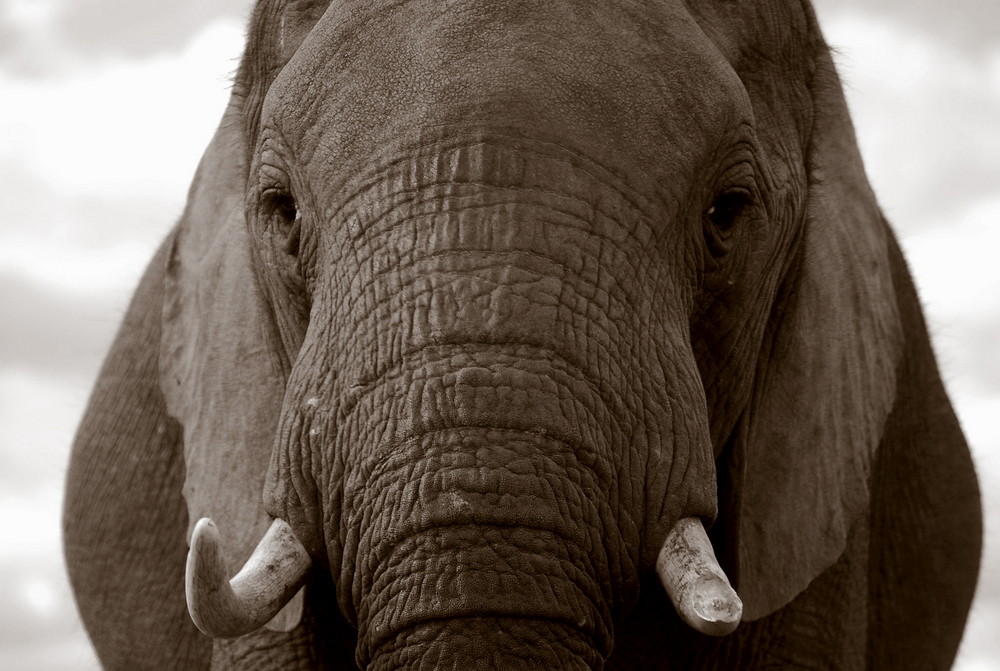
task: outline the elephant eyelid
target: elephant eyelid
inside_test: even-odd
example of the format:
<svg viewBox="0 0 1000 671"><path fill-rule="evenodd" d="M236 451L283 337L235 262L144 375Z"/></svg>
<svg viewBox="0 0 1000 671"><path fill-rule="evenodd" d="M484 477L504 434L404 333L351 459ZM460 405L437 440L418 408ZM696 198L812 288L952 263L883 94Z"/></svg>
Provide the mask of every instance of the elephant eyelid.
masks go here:
<svg viewBox="0 0 1000 671"><path fill-rule="evenodd" d="M301 214L293 196L284 190L276 188L266 189L261 195L260 210L262 214L266 215L276 216L285 221L291 223L295 223L301 220Z"/></svg>
<svg viewBox="0 0 1000 671"><path fill-rule="evenodd" d="M278 188L268 188L261 195L258 212L263 218L265 229L269 229L283 242L282 246L285 253L290 256L298 256L300 245L302 213L292 195L285 190Z"/></svg>

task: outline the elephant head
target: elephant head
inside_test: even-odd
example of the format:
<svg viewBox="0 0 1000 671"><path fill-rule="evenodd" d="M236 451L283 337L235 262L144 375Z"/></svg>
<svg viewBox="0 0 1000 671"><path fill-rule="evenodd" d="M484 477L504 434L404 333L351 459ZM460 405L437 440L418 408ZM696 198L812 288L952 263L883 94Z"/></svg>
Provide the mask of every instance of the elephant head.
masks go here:
<svg viewBox="0 0 1000 671"><path fill-rule="evenodd" d="M888 253L892 241L866 180L829 52L806 3L646 2L589 3L259 0L227 111L199 169L184 216L169 241L159 362L167 410L182 424L189 529L188 600L198 626L218 638L248 634L265 623L279 630L325 626L318 618L303 619L303 598L319 574L332 578L339 612L357 632L357 663L366 668L471 668L476 659L517 659L524 668L598 668L614 649L615 625L628 615L656 569L685 623L717 635L782 609L843 554L850 529L868 508L870 468L895 396L902 335Z"/></svg>

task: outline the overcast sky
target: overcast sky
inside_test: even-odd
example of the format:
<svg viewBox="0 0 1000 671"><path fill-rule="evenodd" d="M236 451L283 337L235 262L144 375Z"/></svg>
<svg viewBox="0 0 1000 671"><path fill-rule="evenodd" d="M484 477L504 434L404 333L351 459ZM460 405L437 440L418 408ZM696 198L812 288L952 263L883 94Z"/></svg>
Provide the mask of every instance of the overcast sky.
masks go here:
<svg viewBox="0 0 1000 671"><path fill-rule="evenodd" d="M242 47L243 22L250 3L239 0L0 0L0 307L0 505L6 528L0 550L0 669L96 669L71 601L62 566L58 529L61 489L69 443L98 367L142 268L181 210L189 180L225 104L229 79ZM989 0L823 0L816 3L829 41L834 45L872 183L907 252L926 305L948 386L975 452L985 494L990 531L981 589L957 669L968 671L1000 668L1000 589L996 568L1000 567L1000 432L995 421L1000 413L1000 264L994 258L1000 239L1000 3Z"/></svg>

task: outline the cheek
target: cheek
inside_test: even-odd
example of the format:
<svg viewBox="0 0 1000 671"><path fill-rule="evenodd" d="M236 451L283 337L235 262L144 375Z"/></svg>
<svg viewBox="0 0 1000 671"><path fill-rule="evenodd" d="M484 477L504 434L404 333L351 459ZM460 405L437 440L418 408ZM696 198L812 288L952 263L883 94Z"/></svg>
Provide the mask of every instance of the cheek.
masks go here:
<svg viewBox="0 0 1000 671"><path fill-rule="evenodd" d="M271 515L286 520L294 529L296 536L313 556L324 556L326 544L324 533L327 518L339 512L330 508L330 499L323 495L323 484L331 480L331 472L338 468L338 455L332 448L336 417L340 411L336 403L337 395L331 388L336 376L331 371L327 356L315 356L308 336L289 377L278 423L277 439L272 452L264 490L265 507Z"/></svg>
<svg viewBox="0 0 1000 671"><path fill-rule="evenodd" d="M775 241L761 239L759 228L740 232L734 237L732 253L717 261L716 267L708 273L704 289L698 296L692 318L691 339L698 370L704 387L711 427L712 442L717 456L729 438L738 418L744 411L749 400L759 362L773 354L762 350L769 324L780 322L782 307L775 302L787 265L784 260L788 253L767 248Z"/></svg>

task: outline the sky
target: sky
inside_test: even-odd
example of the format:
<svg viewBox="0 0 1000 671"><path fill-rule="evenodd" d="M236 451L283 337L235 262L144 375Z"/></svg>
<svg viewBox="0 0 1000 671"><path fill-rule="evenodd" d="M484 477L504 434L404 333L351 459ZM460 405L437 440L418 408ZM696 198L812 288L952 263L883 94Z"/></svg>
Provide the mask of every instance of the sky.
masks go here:
<svg viewBox="0 0 1000 671"><path fill-rule="evenodd" d="M0 309L0 502L5 540L0 546L0 668L21 671L98 668L75 612L65 575L59 542L61 491L70 442L98 368L142 269L182 209L189 180L221 114L240 51L249 2L242 0L0 0ZM990 0L816 0L816 6L842 76L871 181L904 246L924 302L945 380L972 447L984 493L988 534L980 587L956 669L970 671L1000 668L1000 448L1000 265L994 257L1000 241L1000 3Z"/></svg>

